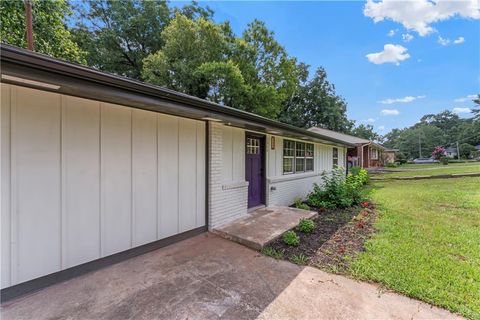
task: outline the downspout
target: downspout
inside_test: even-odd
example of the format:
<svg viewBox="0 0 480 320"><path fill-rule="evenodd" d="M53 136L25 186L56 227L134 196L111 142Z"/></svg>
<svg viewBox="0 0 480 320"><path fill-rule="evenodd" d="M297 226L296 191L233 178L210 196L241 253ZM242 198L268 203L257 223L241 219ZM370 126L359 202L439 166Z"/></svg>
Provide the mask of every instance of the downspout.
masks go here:
<svg viewBox="0 0 480 320"><path fill-rule="evenodd" d="M359 167L364 168L364 147L369 145L371 143L369 142L365 144L360 146L362 153L361 166Z"/></svg>

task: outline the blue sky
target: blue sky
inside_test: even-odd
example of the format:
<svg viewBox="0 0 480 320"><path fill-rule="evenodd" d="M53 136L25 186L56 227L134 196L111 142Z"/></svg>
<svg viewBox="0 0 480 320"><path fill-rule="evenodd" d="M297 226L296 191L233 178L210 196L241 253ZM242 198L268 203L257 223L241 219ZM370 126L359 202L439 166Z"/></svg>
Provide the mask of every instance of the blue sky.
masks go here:
<svg viewBox="0 0 480 320"><path fill-rule="evenodd" d="M275 34L276 38L287 50L289 54L310 65L312 73L319 65L326 69L330 81L334 83L338 93L348 101L348 117L360 123L372 124L377 132L383 134L394 128L400 128L414 124L425 114L472 106L471 100L459 101L463 98L480 92L480 14L477 0L454 4L439 0L436 4L425 0L417 0L415 7L406 2L370 4L371 13L364 14L365 2L355 1L281 2L275 1L255 2L213 1L200 3L214 8L216 21L230 21L233 30L239 35L254 18L264 21ZM385 44L391 44L386 54L370 56L372 61L365 57L369 54L383 52ZM456 109L463 118L472 115L461 109ZM374 23L374 18L385 20ZM409 42L403 39L413 37Z"/></svg>

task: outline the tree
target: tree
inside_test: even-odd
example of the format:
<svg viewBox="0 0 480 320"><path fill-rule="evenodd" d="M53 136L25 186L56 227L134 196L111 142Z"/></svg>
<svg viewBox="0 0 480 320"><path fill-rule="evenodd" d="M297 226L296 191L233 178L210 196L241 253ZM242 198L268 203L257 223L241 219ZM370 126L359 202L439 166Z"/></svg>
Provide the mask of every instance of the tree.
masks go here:
<svg viewBox="0 0 480 320"><path fill-rule="evenodd" d="M372 141L380 142L383 138L378 134L374 132L373 127L372 125L368 125L360 124L360 125L356 127L352 130L352 134L357 137L366 139Z"/></svg>
<svg viewBox="0 0 480 320"><path fill-rule="evenodd" d="M344 99L336 94L334 85L327 80L327 73L323 68L319 68L312 79L301 84L299 88L292 97L284 103L284 107L280 116L280 120L286 123L303 128L308 128L318 126L329 129L349 133L354 123L346 118L346 112L347 104Z"/></svg>
<svg viewBox="0 0 480 320"><path fill-rule="evenodd" d="M404 130L402 129L395 128L383 136L382 141L383 139L383 145L388 148L398 148L397 142L399 141L401 135Z"/></svg>
<svg viewBox="0 0 480 320"><path fill-rule="evenodd" d="M241 38L235 40L232 49L232 59L239 67L247 85L252 89L248 91L243 107L244 110L268 117L276 119L282 111L284 102L291 98L296 91L300 81L306 79L307 73L305 65L297 62L295 58L289 56L284 48L275 40L273 32L269 30L264 23L258 20L254 20L243 33Z"/></svg>
<svg viewBox="0 0 480 320"><path fill-rule="evenodd" d="M175 8L174 13L178 13L192 20L196 20L201 17L207 20L211 20L213 18L214 12L209 6L203 7L199 6L197 1L192 1L189 5L185 5L181 8Z"/></svg>
<svg viewBox="0 0 480 320"><path fill-rule="evenodd" d="M49 55L58 58L79 63L85 63L85 57L86 53L80 48L74 40L72 35L66 27L65 20L73 13L66 0L32 0L32 11L33 29L34 47L35 51ZM25 48L27 47L26 36L25 11L24 2L19 0L15 1L9 1L5 0L0 2L1 20L1 42Z"/></svg>
<svg viewBox="0 0 480 320"><path fill-rule="evenodd" d="M185 93L271 118L277 118L282 109L282 103L296 91L301 74L306 68L301 64L297 65L295 59L288 57L284 49L275 40L272 33L259 21L252 23L240 39L235 37L228 23L217 24L201 16L193 20L178 12L161 34L165 45L161 49L145 58L142 75L145 80Z"/></svg>
<svg viewBox="0 0 480 320"><path fill-rule="evenodd" d="M434 126L442 130L444 138L449 139L455 137L459 134L459 127L463 121L458 115L450 111L446 110L442 112L437 114L428 114L424 116L420 119L420 123Z"/></svg>
<svg viewBox="0 0 480 320"><path fill-rule="evenodd" d="M161 33L170 20L170 10L165 0L89 0L80 4L76 9L78 20L75 27L72 31L78 43L88 54L87 59L88 65L92 66L101 70L139 79L141 73L144 57L160 49L164 43Z"/></svg>
<svg viewBox="0 0 480 320"><path fill-rule="evenodd" d="M144 59L143 78L149 82L165 86L174 90L204 98L215 96L210 89L209 80L219 85L217 89L218 93L227 94L226 86L244 82L240 72L233 62L228 62L229 39L227 31L229 26L217 25L213 22L202 17L196 20L192 20L185 16L178 13L162 33L162 38L165 44L162 48ZM219 75L228 76L230 81L225 81L221 86Z"/></svg>
<svg viewBox="0 0 480 320"><path fill-rule="evenodd" d="M396 141L394 147L397 148L409 158L415 158L420 157L420 149L422 158L423 157L431 155L436 146L445 145L445 140L442 133L442 130L434 126L424 124L420 124L404 130L403 130Z"/></svg>
<svg viewBox="0 0 480 320"><path fill-rule="evenodd" d="M472 157L476 150L476 149L474 146L467 143L463 143L459 145L459 153L460 157L464 159L468 159Z"/></svg>

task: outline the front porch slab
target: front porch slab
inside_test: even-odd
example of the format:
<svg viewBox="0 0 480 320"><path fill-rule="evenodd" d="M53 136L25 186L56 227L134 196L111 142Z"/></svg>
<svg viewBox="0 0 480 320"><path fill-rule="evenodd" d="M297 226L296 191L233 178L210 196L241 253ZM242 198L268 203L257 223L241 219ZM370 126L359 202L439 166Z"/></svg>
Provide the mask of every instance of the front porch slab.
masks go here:
<svg viewBox="0 0 480 320"><path fill-rule="evenodd" d="M244 217L234 221L222 227L214 229L213 232L225 238L239 243L256 250L261 250L264 246L280 237L283 233L294 228L302 218L313 218L317 216L317 212L288 207L269 207L255 210Z"/></svg>

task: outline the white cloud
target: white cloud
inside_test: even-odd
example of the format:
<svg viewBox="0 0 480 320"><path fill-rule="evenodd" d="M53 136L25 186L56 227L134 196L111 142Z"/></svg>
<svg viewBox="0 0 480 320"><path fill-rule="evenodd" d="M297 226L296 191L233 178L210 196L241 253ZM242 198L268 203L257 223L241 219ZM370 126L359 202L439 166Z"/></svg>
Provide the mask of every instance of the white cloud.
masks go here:
<svg viewBox="0 0 480 320"><path fill-rule="evenodd" d="M459 37L452 42L451 40L447 38L443 38L440 36L438 36L438 38L437 42L442 45L445 46L452 44L456 45L461 44L465 42L465 38L463 37Z"/></svg>
<svg viewBox="0 0 480 320"><path fill-rule="evenodd" d="M440 37L442 36L438 36L438 40L437 41L440 45L445 46L449 45L451 41L449 40L451 39L445 38Z"/></svg>
<svg viewBox="0 0 480 320"><path fill-rule="evenodd" d="M454 102L462 102L471 101L477 97L477 95L473 94L469 95L468 95L465 97L455 99Z"/></svg>
<svg viewBox="0 0 480 320"><path fill-rule="evenodd" d="M387 36L392 37L398 32L398 29L394 29L390 30L387 34Z"/></svg>
<svg viewBox="0 0 480 320"><path fill-rule="evenodd" d="M409 42L414 39L414 36L408 33L406 34L402 34L402 38L404 42Z"/></svg>
<svg viewBox="0 0 480 320"><path fill-rule="evenodd" d="M400 45L386 44L384 46L384 50L380 52L367 54L366 56L369 61L375 64L392 63L399 65L401 61L403 61L411 57L408 53L407 54L408 49Z"/></svg>
<svg viewBox="0 0 480 320"><path fill-rule="evenodd" d="M464 113L470 113L473 111L470 108L466 107L455 107L454 109L453 107L453 112L457 114Z"/></svg>
<svg viewBox="0 0 480 320"><path fill-rule="evenodd" d="M383 126L379 126L378 129L378 130L383 131L385 130L385 126L381 125Z"/></svg>
<svg viewBox="0 0 480 320"><path fill-rule="evenodd" d="M393 115L398 115L401 113L396 109L383 109L382 111L381 109L381 114L386 116Z"/></svg>
<svg viewBox="0 0 480 320"><path fill-rule="evenodd" d="M421 95L417 96L406 96L402 98L390 98L383 100L377 102L384 104L403 103L408 103L413 102L413 101L418 99L422 99L426 97L425 95Z"/></svg>
<svg viewBox="0 0 480 320"><path fill-rule="evenodd" d="M436 31L431 25L436 22L447 20L453 17L457 16L465 18L480 19L480 2L476 0L455 1L449 0L411 0L407 1L385 0L367 0L363 12L365 16L372 18L375 23L387 20L391 20L401 24L408 30L415 30L420 36L424 36Z"/></svg>
<svg viewBox="0 0 480 320"><path fill-rule="evenodd" d="M373 123L377 120L373 118L369 118L367 119L361 120L361 122L368 123Z"/></svg>

